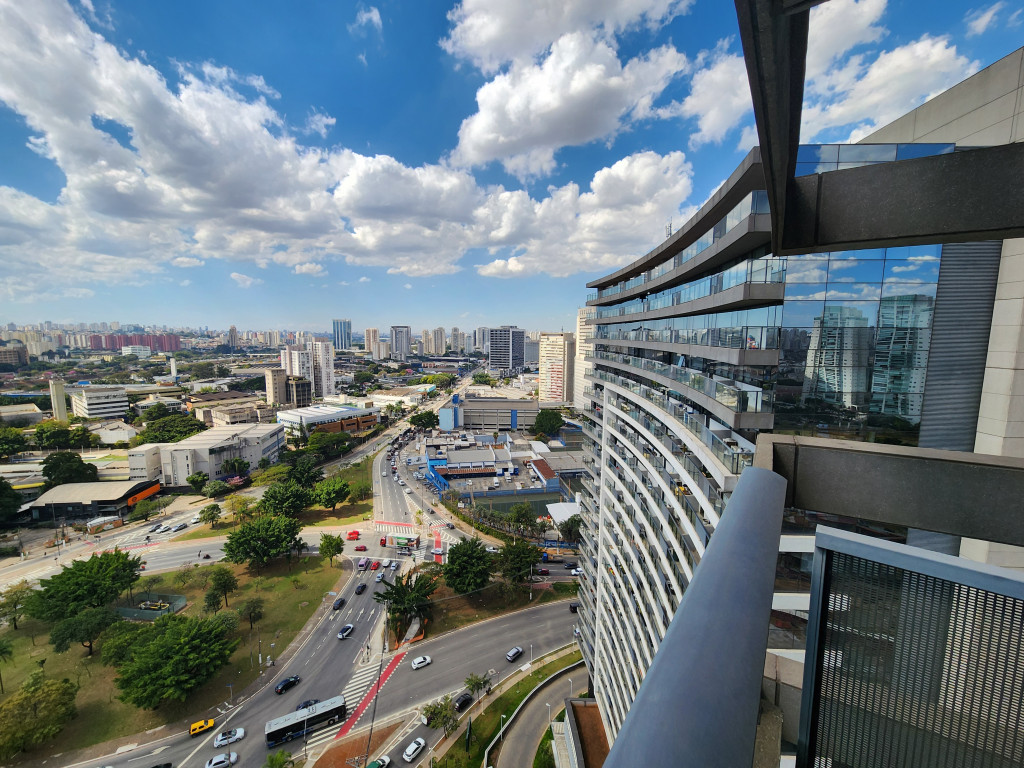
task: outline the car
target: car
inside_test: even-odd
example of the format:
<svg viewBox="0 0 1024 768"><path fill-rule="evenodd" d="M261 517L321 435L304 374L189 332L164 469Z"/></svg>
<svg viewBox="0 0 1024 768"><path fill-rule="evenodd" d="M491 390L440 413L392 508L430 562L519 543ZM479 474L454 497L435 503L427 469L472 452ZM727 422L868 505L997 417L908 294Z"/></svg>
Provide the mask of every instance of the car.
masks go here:
<svg viewBox="0 0 1024 768"><path fill-rule="evenodd" d="M540 575L550 575L550 570L547 568L541 567L536 569L537 574Z"/></svg>
<svg viewBox="0 0 1024 768"><path fill-rule="evenodd" d="M381 561L381 567L383 568L389 568L392 561L388 558L385 558L385 559Z"/></svg>
<svg viewBox="0 0 1024 768"><path fill-rule="evenodd" d="M164 524L155 532L160 533L166 533L170 531L172 526Z"/></svg>
<svg viewBox="0 0 1024 768"><path fill-rule="evenodd" d="M473 702L473 695L467 692L464 692L455 699L454 704L456 711L460 712L471 705Z"/></svg>
<svg viewBox="0 0 1024 768"><path fill-rule="evenodd" d="M403 753L403 759L407 762L412 762L425 746L425 740L420 737L415 739L408 745Z"/></svg>
<svg viewBox="0 0 1024 768"><path fill-rule="evenodd" d="M365 583L361 583L356 586L355 591L355 595L360 595L366 590L367 586Z"/></svg>
<svg viewBox="0 0 1024 768"><path fill-rule="evenodd" d="M571 561L566 561L563 565L564 570L569 570L574 569L577 567L576 563Z"/></svg>
<svg viewBox="0 0 1024 768"><path fill-rule="evenodd" d="M201 520L199 515L195 515L189 522L193 525L200 524Z"/></svg>
<svg viewBox="0 0 1024 768"><path fill-rule="evenodd" d="M412 489L408 487L405 488L405 492L406 494L410 494L412 493Z"/></svg>
<svg viewBox="0 0 1024 768"><path fill-rule="evenodd" d="M337 638L340 640L344 640L351 636L354 630L354 624L345 624L337 634Z"/></svg>
<svg viewBox="0 0 1024 768"><path fill-rule="evenodd" d="M174 526L171 530L173 532L177 532L183 530L188 527L188 523L183 522Z"/></svg>
<svg viewBox="0 0 1024 768"><path fill-rule="evenodd" d="M431 664L432 660L430 656L423 655L425 656L419 656L412 660L411 665L412 669L415 670L422 668Z"/></svg>
<svg viewBox="0 0 1024 768"><path fill-rule="evenodd" d="M451 522L446 522L445 524L446 528L451 529L449 530L455 529L456 526Z"/></svg>
<svg viewBox="0 0 1024 768"><path fill-rule="evenodd" d="M376 570L380 568L380 561L374 560L370 566L370 570Z"/></svg>
<svg viewBox="0 0 1024 768"><path fill-rule="evenodd" d="M163 528L163 523L156 523L148 529L148 533L153 533L159 531L162 526Z"/></svg>
<svg viewBox="0 0 1024 768"><path fill-rule="evenodd" d="M375 578L375 582L380 583L383 579L385 574L383 570L381 572L377 574Z"/></svg>
<svg viewBox="0 0 1024 768"><path fill-rule="evenodd" d="M366 768L387 768L391 765L391 761L390 757L386 755L382 755L374 761L367 765Z"/></svg>
<svg viewBox="0 0 1024 768"><path fill-rule="evenodd" d="M358 540L360 536L360 532L356 530L348 531L346 538L349 540Z"/></svg>
<svg viewBox="0 0 1024 768"><path fill-rule="evenodd" d="M214 719L206 719L195 722L190 725L190 736L194 737L204 732L213 728L215 723Z"/></svg>
<svg viewBox="0 0 1024 768"><path fill-rule="evenodd" d="M570 612L577 613L579 608L579 603L577 602L570 602L569 604L569 608Z"/></svg>
<svg viewBox="0 0 1024 768"><path fill-rule="evenodd" d="M227 746L241 740L245 737L245 732L244 728L236 728L229 731L223 732L216 737L214 741L214 747L218 748Z"/></svg>
<svg viewBox="0 0 1024 768"><path fill-rule="evenodd" d="M578 568L574 568L571 572L571 576L577 577L582 575L582 569Z"/></svg>
<svg viewBox="0 0 1024 768"><path fill-rule="evenodd" d="M238 762L238 755L234 752L220 754L213 757L208 760L205 765L205 768L225 768Z"/></svg>
<svg viewBox="0 0 1024 768"><path fill-rule="evenodd" d="M488 546L485 548L485 552L495 554L500 552L500 548L493 546Z"/></svg>
<svg viewBox="0 0 1024 768"><path fill-rule="evenodd" d="M333 603L333 610L339 610L345 605L346 601L344 597L338 597Z"/></svg>
<svg viewBox="0 0 1024 768"><path fill-rule="evenodd" d="M389 566L391 570L397 570L400 566L400 562L397 560L393 560Z"/></svg>
<svg viewBox="0 0 1024 768"><path fill-rule="evenodd" d="M300 682L301 678L297 675L292 675L281 680L275 687L275 693L282 694L293 687L294 687Z"/></svg>
<svg viewBox="0 0 1024 768"><path fill-rule="evenodd" d="M578 627L574 627L573 633L575 638L580 638L581 636L581 631Z"/></svg>
<svg viewBox="0 0 1024 768"><path fill-rule="evenodd" d="M523 652L523 647L517 646L510 649L506 654L506 659L510 662L515 661Z"/></svg>
<svg viewBox="0 0 1024 768"><path fill-rule="evenodd" d="M400 479L399 478L398 482L400 486L404 486L406 485L404 481L405 480Z"/></svg>
<svg viewBox="0 0 1024 768"><path fill-rule="evenodd" d="M320 703L320 699L310 699L302 702L297 706L295 711L300 711L308 708Z"/></svg>
<svg viewBox="0 0 1024 768"><path fill-rule="evenodd" d="M386 477L387 473L386 469L384 470L382 470L381 475L382 477Z"/></svg>

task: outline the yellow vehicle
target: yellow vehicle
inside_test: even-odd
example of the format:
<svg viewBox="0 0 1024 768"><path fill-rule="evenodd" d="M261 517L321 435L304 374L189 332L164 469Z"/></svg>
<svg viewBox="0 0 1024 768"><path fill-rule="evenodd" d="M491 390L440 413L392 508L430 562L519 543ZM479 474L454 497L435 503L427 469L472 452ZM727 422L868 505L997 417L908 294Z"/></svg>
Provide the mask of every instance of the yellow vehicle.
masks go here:
<svg viewBox="0 0 1024 768"><path fill-rule="evenodd" d="M214 727L215 723L214 719L207 719L205 720L201 720L191 724L190 729L190 736L194 737Z"/></svg>

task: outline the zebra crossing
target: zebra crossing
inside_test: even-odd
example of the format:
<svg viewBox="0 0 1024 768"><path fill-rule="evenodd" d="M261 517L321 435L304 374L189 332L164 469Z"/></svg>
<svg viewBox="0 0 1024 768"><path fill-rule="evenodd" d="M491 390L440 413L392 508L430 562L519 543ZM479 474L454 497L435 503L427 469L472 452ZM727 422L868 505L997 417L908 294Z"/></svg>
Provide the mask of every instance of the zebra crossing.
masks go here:
<svg viewBox="0 0 1024 768"><path fill-rule="evenodd" d="M346 685L342 692L351 715L359 704L366 693L377 679L380 670L378 664L372 663L357 669ZM310 737L307 742L307 746L311 747L327 743L335 739L343 724L336 727L323 730Z"/></svg>
<svg viewBox="0 0 1024 768"><path fill-rule="evenodd" d="M375 529L380 533L390 533L409 536L415 535L418 529L413 525L406 525L401 523L383 522L375 522ZM448 544L455 544L459 542L460 538L454 535L450 530L445 527L443 523L437 522L429 526L429 535L432 538L440 533L441 540Z"/></svg>

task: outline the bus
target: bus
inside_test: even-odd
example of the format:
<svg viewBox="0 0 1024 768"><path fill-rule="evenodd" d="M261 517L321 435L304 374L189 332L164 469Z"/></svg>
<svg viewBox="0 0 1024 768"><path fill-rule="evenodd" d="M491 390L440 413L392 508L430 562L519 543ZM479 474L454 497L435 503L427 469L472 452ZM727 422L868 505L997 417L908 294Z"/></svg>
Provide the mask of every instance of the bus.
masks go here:
<svg viewBox="0 0 1024 768"><path fill-rule="evenodd" d="M363 557L358 560L357 566L358 570L362 571L367 569L369 565L369 558Z"/></svg>
<svg viewBox="0 0 1024 768"><path fill-rule="evenodd" d="M266 746L270 748L282 743L296 739L319 729L334 725L345 720L347 713L347 709L344 696L339 695L302 710L292 712L267 722L265 728Z"/></svg>

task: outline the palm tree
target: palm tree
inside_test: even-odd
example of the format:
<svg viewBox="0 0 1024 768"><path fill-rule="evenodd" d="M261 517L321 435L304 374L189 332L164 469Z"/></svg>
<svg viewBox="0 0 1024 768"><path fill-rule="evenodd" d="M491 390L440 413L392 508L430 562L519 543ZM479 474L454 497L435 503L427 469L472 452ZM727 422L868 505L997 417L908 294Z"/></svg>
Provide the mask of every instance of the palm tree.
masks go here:
<svg viewBox="0 0 1024 768"><path fill-rule="evenodd" d="M0 663L12 661L13 656L13 645L10 639L5 637L0 639ZM3 686L2 676L0 676L0 694L5 693Z"/></svg>
<svg viewBox="0 0 1024 768"><path fill-rule="evenodd" d="M290 753L286 752L282 749L268 754L262 768L291 768L295 763Z"/></svg>
<svg viewBox="0 0 1024 768"><path fill-rule="evenodd" d="M489 687L491 678L487 675L479 675L475 673L471 673L464 681L466 688L475 696L481 691Z"/></svg>

